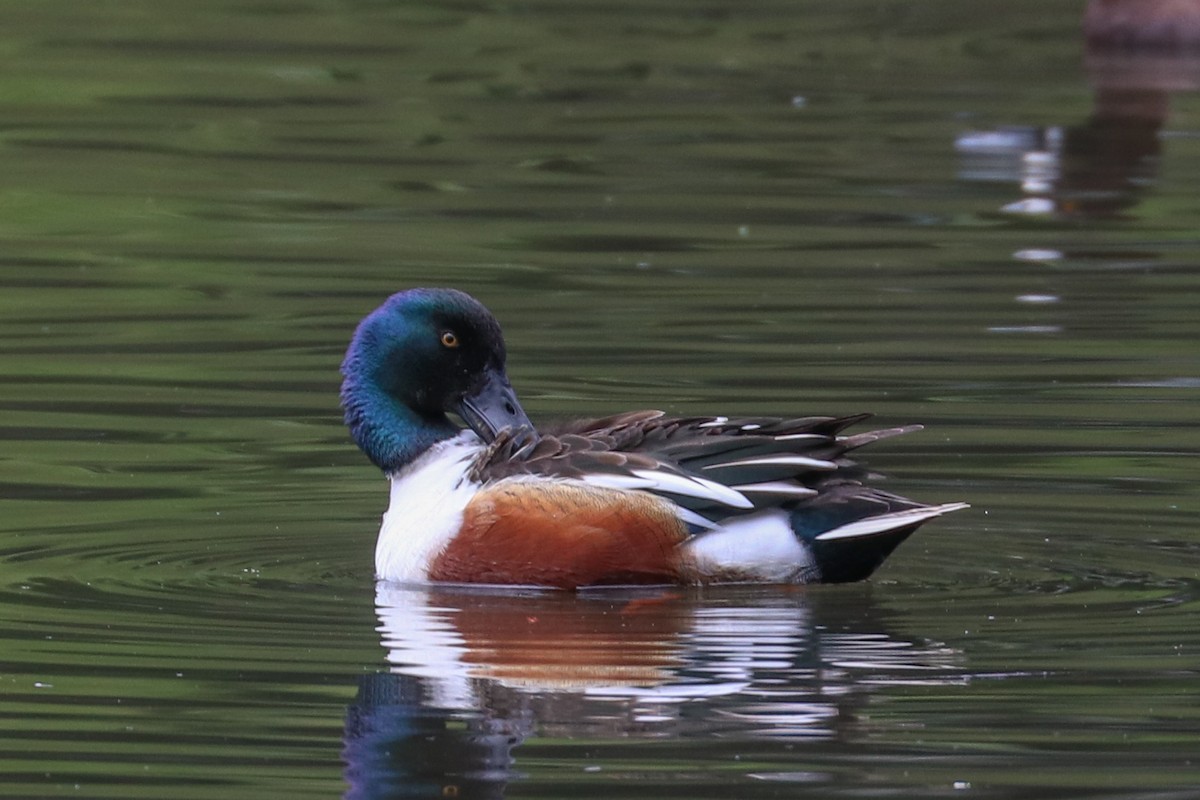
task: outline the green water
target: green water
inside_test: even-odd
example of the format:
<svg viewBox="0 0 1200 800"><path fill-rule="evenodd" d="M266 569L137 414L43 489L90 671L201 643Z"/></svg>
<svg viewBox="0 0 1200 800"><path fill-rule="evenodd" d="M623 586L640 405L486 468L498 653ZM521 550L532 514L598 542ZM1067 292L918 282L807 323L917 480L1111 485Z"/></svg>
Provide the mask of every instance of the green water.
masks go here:
<svg viewBox="0 0 1200 800"><path fill-rule="evenodd" d="M1073 142L1098 138L1098 77L1077 35L1082 2L868 2L440 4L287 1L228 3L0 3L0 719L0 797L148 798L397 797L1188 797L1200 791L1200 546L1198 490L1200 97L1189 87L1190 61L1167 62L1177 85L1149 141L1062 150L1048 189L1019 184L1020 155L971 151L971 132L1056 130ZM868 584L789 591L764 588L659 594L509 595L374 586L370 559L387 486L345 436L337 406L338 362L356 321L392 291L416 285L453 285L478 295L506 326L512 379L534 420L657 406L677 413L788 414L875 412L881 424L924 423L927 429L866 451L887 488L927 502L969 501L973 508L924 527ZM1053 200L1057 213L1018 213L1013 202Z"/></svg>

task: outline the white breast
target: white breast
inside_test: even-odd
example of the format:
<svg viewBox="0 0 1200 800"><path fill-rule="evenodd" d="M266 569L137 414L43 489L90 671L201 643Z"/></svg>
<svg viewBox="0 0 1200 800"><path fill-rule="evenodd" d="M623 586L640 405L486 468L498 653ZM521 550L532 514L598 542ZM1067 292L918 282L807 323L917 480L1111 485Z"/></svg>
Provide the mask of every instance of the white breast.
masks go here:
<svg viewBox="0 0 1200 800"><path fill-rule="evenodd" d="M430 563L447 545L460 528L464 509L478 487L465 477L468 466L485 446L472 431L464 431L458 436L435 445L404 469L390 476L391 487L389 508L384 515L375 553L375 568L378 579L394 581L426 581Z"/></svg>

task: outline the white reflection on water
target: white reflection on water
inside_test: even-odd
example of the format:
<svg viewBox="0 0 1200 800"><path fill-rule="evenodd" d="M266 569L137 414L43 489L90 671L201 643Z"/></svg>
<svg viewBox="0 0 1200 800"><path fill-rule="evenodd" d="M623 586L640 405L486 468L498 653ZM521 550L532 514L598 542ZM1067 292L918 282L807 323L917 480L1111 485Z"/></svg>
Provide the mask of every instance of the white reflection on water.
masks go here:
<svg viewBox="0 0 1200 800"><path fill-rule="evenodd" d="M887 632L884 615L863 592L807 592L768 587L756 589L616 589L575 594L482 587L414 587L380 583L376 597L380 636L390 671L364 676L346 718L343 755L352 800L391 797L396 786L499 798L513 779L520 778L523 753L572 741L654 740L685 748L709 738L767 742L849 740L866 735L856 724L868 695L888 685L965 683L962 653L952 648L902 639ZM766 780L805 780L800 773L752 773L746 776ZM804 772L815 781L829 776Z"/></svg>
<svg viewBox="0 0 1200 800"><path fill-rule="evenodd" d="M682 725L680 707L703 702L723 725L733 720L772 736L826 736L834 733L851 700L880 686L961 682L960 653L944 646L901 640L880 627L869 606L831 614L827 608L811 605L805 593L768 590L711 597L668 590L606 591L575 595L529 591L411 587L380 583L376 596L381 638L392 672L420 679L426 706L457 711L486 711L488 701L505 692L537 696L544 714L556 718L555 702L612 722L614 712L639 723Z"/></svg>

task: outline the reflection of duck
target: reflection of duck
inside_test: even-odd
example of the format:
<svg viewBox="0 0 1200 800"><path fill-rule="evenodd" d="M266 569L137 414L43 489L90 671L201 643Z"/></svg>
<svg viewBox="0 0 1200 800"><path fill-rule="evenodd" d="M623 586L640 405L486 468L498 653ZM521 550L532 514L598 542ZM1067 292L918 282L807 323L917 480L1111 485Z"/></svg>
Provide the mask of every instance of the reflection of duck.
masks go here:
<svg viewBox="0 0 1200 800"><path fill-rule="evenodd" d="M391 502L376 548L378 577L394 580L546 585L567 588L596 584L854 581L868 576L921 523L964 505L928 506L862 485L865 473L846 453L873 441L914 430L916 426L842 435L842 430L866 417L781 419L671 418L660 412L640 412L565 425L553 431L534 432L505 375L505 349L498 322L477 300L454 290L420 289L396 294L359 324L344 363L343 405L354 440L391 479ZM464 432L449 420L447 411L461 416L472 429Z"/></svg>
<svg viewBox="0 0 1200 800"><path fill-rule="evenodd" d="M362 677L355 703L347 711L343 755L349 787L344 800L394 800L398 798L500 798L512 772L512 748L523 740L527 732L518 719L495 719L483 714L456 714L423 705L421 681L411 675L376 674Z"/></svg>
<svg viewBox="0 0 1200 800"><path fill-rule="evenodd" d="M729 587L700 594L608 589L578 594L437 587L408 587L381 582L376 592L381 638L392 671L365 677L347 719L344 757L354 799L451 794L500 797L503 785L520 771L520 745L533 738L594 736L609 739L716 736L764 739L854 737L859 709L871 693L890 684L959 682L959 653L938 645L923 645L889 636L882 612L860 593L763 592Z"/></svg>
<svg viewBox="0 0 1200 800"><path fill-rule="evenodd" d="M1089 0L1085 13L1083 27L1085 38L1090 46L1101 48L1182 48L1200 46L1200 5L1194 0Z"/></svg>
<svg viewBox="0 0 1200 800"><path fill-rule="evenodd" d="M1160 133L1169 116L1169 93L1200 88L1200 4L1194 0L1090 0L1084 15L1085 66L1095 93L1092 114L1080 124L1042 129L1013 127L963 133L955 143L962 157L961 177L971 180L1018 181L1026 197L1005 207L1005 211L1073 217L1105 218L1116 215L1136 204L1145 186L1155 178L1161 147Z"/></svg>

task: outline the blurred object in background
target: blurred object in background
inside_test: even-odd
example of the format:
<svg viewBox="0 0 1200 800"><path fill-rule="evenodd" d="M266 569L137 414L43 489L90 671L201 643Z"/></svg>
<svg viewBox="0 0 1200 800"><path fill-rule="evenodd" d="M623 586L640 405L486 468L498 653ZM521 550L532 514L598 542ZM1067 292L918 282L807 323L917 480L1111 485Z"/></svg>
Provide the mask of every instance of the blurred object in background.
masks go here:
<svg viewBox="0 0 1200 800"><path fill-rule="evenodd" d="M1200 3L1195 0L1091 0L1084 14L1085 69L1094 93L1093 112L1082 124L1069 126L1011 126L988 131L970 131L958 136L955 145L961 157L961 180L1018 182L1024 197L1002 207L1003 212L1078 218L1106 218L1119 216L1138 204L1141 191L1157 177L1162 149L1162 132L1170 112L1170 93L1194 91L1200 86Z"/></svg>
<svg viewBox="0 0 1200 800"><path fill-rule="evenodd" d="M1185 49L1200 46L1200 4L1194 0L1090 0L1086 8L1083 26L1085 38L1089 48Z"/></svg>

